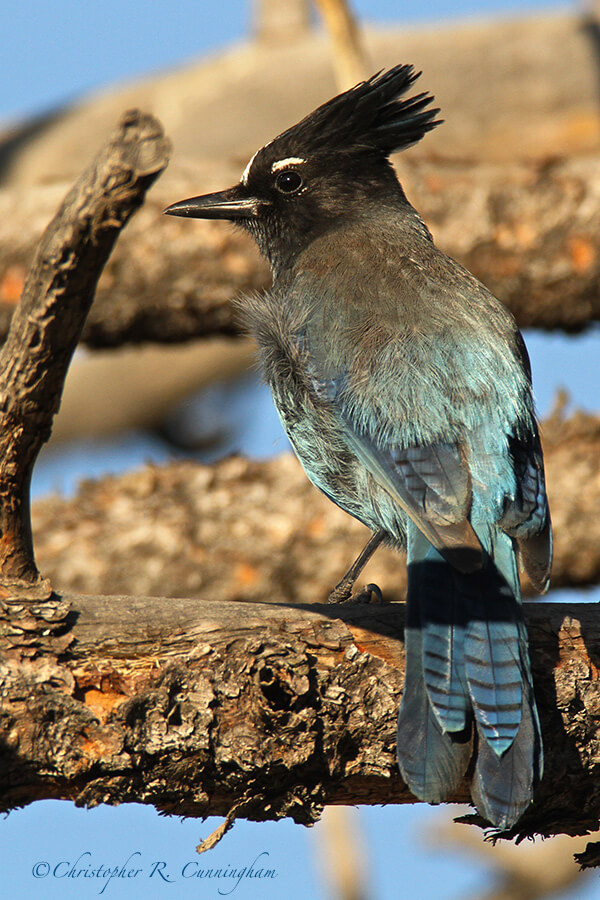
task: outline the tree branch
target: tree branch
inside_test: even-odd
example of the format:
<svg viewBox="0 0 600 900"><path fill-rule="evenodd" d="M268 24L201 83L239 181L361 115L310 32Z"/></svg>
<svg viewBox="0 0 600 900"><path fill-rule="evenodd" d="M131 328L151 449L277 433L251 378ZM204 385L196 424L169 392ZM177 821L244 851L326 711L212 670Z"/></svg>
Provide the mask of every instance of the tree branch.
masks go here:
<svg viewBox="0 0 600 900"><path fill-rule="evenodd" d="M300 609L277 605L135 598L66 596L73 608L72 644L58 662L43 656L17 662L23 648L19 638L4 637L0 675L1 809L8 809L42 798L64 798L83 805L132 801L149 803L166 812L189 815L227 814L236 805L244 817L259 821L289 816L307 825L317 819L323 804L413 802L395 768L395 732L403 669L403 603L377 607L315 607ZM535 805L518 824L517 834L583 833L597 826L600 812L600 730L598 725L600 629L595 605L531 603L527 606L534 675L546 746L546 773ZM452 800L463 801L468 797L466 784Z"/></svg>
<svg viewBox="0 0 600 900"><path fill-rule="evenodd" d="M120 231L143 201L146 191L167 163L169 147L158 121L135 111L125 115L114 135L69 192L55 217L45 231L34 259L0 356L0 569L3 581L37 582L38 575L34 559L29 520L29 486L33 464L42 445L49 437L53 418L58 408L66 372L92 302L98 279Z"/></svg>

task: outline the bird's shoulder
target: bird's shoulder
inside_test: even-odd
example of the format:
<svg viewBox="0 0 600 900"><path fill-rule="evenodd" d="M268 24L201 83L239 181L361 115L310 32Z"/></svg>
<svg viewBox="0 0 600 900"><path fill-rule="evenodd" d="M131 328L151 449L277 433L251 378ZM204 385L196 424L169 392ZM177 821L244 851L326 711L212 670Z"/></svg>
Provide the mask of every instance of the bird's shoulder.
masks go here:
<svg viewBox="0 0 600 900"><path fill-rule="evenodd" d="M261 359L271 385L282 380L282 373L294 373L295 382L328 386L323 396L346 394L352 407L381 408L386 420L420 421L434 409L441 423L436 433L447 434L446 421L462 421L467 413L478 422L484 408L502 408L505 418L515 420L524 404L529 405L530 384L526 352L513 316L474 276L440 251L419 223L391 220L387 222L351 222L330 230L311 243L274 283L271 292L254 299L246 313L261 350ZM417 429L422 436L425 425Z"/></svg>
<svg viewBox="0 0 600 900"><path fill-rule="evenodd" d="M342 224L325 232L304 249L282 282L283 292L288 294L292 303L305 303L310 298L332 323L336 319L328 313L369 318L375 314L382 323L388 322L396 327L419 328L428 332L447 328L503 331L508 336L515 332L514 318L502 303L470 272L438 248L419 216L410 208L393 215L370 217Z"/></svg>
<svg viewBox="0 0 600 900"><path fill-rule="evenodd" d="M293 268L279 286L280 305L303 315L304 329L313 345L326 345L328 358L358 354L367 356L390 345L405 346L410 356L430 353L454 356L464 348L465 357L469 357L473 349L479 354L483 345L492 354L507 354L517 362L521 354L522 342L513 315L484 285L458 263L438 249L420 220L406 217L387 221L348 223L321 236L300 254Z"/></svg>

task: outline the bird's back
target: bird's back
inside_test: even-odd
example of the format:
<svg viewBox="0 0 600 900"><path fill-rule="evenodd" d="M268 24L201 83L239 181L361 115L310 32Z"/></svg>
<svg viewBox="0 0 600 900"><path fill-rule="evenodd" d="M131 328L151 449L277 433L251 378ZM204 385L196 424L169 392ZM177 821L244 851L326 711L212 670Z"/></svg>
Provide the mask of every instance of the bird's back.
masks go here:
<svg viewBox="0 0 600 900"><path fill-rule="evenodd" d="M267 305L254 308L262 329L267 314L273 331L290 343L302 344L304 365L313 381L345 380L354 398L356 418L380 427L386 418L393 421L394 435L381 433L382 442L392 438L403 445L440 440L463 439L480 426L503 432L515 421L533 422L530 382L521 362L521 340L512 315L478 280L437 249L415 212L408 208L340 226L317 239L298 257L291 272L276 281Z"/></svg>

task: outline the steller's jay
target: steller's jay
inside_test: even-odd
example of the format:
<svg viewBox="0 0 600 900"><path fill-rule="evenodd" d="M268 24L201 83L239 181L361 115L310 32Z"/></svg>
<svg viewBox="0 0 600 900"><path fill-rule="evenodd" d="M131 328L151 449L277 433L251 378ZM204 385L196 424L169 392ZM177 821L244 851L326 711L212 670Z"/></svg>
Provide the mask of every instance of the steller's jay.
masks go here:
<svg viewBox="0 0 600 900"><path fill-rule="evenodd" d="M265 295L248 298L243 304L282 423L310 480L336 504L368 526L374 535L330 598L347 600L361 568L380 542L407 549L406 677L398 724L398 762L405 781L415 796L435 804L447 798L459 785L475 753L471 793L479 813L499 829L511 828L529 804L543 764L540 728L534 697L518 574L518 556L537 590L547 590L551 561L551 525L545 490L543 460L533 406L530 367L525 344L511 314L479 281L435 247L429 230L407 199L389 161L390 154L412 145L440 123L427 93L401 99L418 76L411 66L397 66L335 97L260 149L232 189L175 203L165 211L172 215L231 220L249 230L272 266L273 286Z"/></svg>

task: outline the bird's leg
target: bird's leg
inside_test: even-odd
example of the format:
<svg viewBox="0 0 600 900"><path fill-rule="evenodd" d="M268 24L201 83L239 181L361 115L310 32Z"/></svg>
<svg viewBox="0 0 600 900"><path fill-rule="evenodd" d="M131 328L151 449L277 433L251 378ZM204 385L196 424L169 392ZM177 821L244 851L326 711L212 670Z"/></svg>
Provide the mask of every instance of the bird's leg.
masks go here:
<svg viewBox="0 0 600 900"><path fill-rule="evenodd" d="M357 579L366 564L384 539L386 533L380 529L373 534L350 568L341 580L334 588L328 598L328 603L359 602L371 602L371 594L375 594L381 603L382 595L378 585L368 584L360 591L353 595L352 590Z"/></svg>

